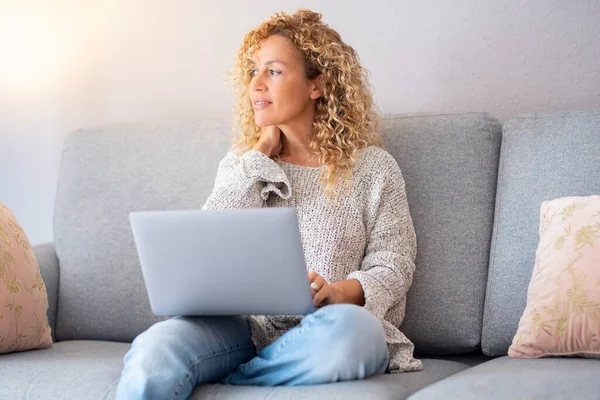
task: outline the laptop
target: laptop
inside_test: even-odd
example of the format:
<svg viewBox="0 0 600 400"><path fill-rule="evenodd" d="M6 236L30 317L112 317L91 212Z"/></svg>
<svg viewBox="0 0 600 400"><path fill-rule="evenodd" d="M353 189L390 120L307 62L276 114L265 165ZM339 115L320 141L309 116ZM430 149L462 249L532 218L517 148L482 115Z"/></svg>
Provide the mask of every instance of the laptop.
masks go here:
<svg viewBox="0 0 600 400"><path fill-rule="evenodd" d="M138 211L130 213L129 218L146 288L153 313L160 316L172 316L268 314L304 315L314 311L296 212L294 208L256 208L227 210Z"/></svg>

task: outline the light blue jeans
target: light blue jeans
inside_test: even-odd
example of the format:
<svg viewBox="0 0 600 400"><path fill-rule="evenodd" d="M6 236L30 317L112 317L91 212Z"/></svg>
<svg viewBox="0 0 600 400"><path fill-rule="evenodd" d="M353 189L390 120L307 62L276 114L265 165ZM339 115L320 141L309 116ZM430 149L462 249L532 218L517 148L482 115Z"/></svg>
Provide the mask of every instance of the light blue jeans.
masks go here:
<svg viewBox="0 0 600 400"><path fill-rule="evenodd" d="M194 387L204 383L217 382L234 385L308 385L358 379L385 372L388 364L389 358L384 332L379 319L362 307L349 304L337 304L324 307L303 318L301 325L291 329L257 355L256 349L251 340L249 325L245 317L176 317L155 324L136 338L124 359L125 364L117 390L117 399L190 399Z"/></svg>

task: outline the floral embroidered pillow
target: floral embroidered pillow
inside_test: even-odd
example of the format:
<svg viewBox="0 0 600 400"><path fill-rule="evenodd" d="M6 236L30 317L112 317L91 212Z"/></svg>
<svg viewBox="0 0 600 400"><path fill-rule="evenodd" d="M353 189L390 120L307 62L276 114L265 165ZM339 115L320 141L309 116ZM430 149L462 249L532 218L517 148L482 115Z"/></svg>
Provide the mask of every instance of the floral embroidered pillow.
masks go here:
<svg viewBox="0 0 600 400"><path fill-rule="evenodd" d="M551 356L577 356L595 358L600 357L600 195L584 197L565 197L541 203L540 238L536 254L536 259L528 291L527 305L522 316L515 336L507 354L514 358L535 358Z"/></svg>
<svg viewBox="0 0 600 400"><path fill-rule="evenodd" d="M46 289L39 270L37 262L29 241L13 214L5 205L0 202L0 354L5 353L47 347L52 344L51 334L47 316L48 302Z"/></svg>

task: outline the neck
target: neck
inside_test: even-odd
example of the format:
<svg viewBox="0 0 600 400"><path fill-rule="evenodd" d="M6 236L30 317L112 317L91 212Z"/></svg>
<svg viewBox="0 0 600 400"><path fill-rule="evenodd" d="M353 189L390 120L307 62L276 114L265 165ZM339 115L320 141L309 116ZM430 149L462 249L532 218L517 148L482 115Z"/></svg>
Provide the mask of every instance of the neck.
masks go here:
<svg viewBox="0 0 600 400"><path fill-rule="evenodd" d="M279 156L286 158L303 158L312 153L309 146L310 139L312 135L312 129L308 132L290 131L288 127L280 126L282 133L282 150Z"/></svg>
<svg viewBox="0 0 600 400"><path fill-rule="evenodd" d="M283 159L298 160L307 160L315 156L314 155L309 146L310 141L314 134L313 127L314 111L311 113L307 113L300 118L278 125L279 128L282 132L282 150L279 156Z"/></svg>

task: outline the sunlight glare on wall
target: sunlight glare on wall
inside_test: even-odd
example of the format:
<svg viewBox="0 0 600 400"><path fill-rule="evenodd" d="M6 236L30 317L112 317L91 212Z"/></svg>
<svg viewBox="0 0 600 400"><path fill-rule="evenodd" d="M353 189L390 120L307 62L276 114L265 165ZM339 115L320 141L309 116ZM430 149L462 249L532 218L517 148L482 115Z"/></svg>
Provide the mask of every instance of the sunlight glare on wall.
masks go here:
<svg viewBox="0 0 600 400"><path fill-rule="evenodd" d="M60 38L52 19L42 13L31 15L24 11L11 10L0 13L0 92L18 93L31 92L37 92L51 87L55 82L59 73L66 62L66 50Z"/></svg>

